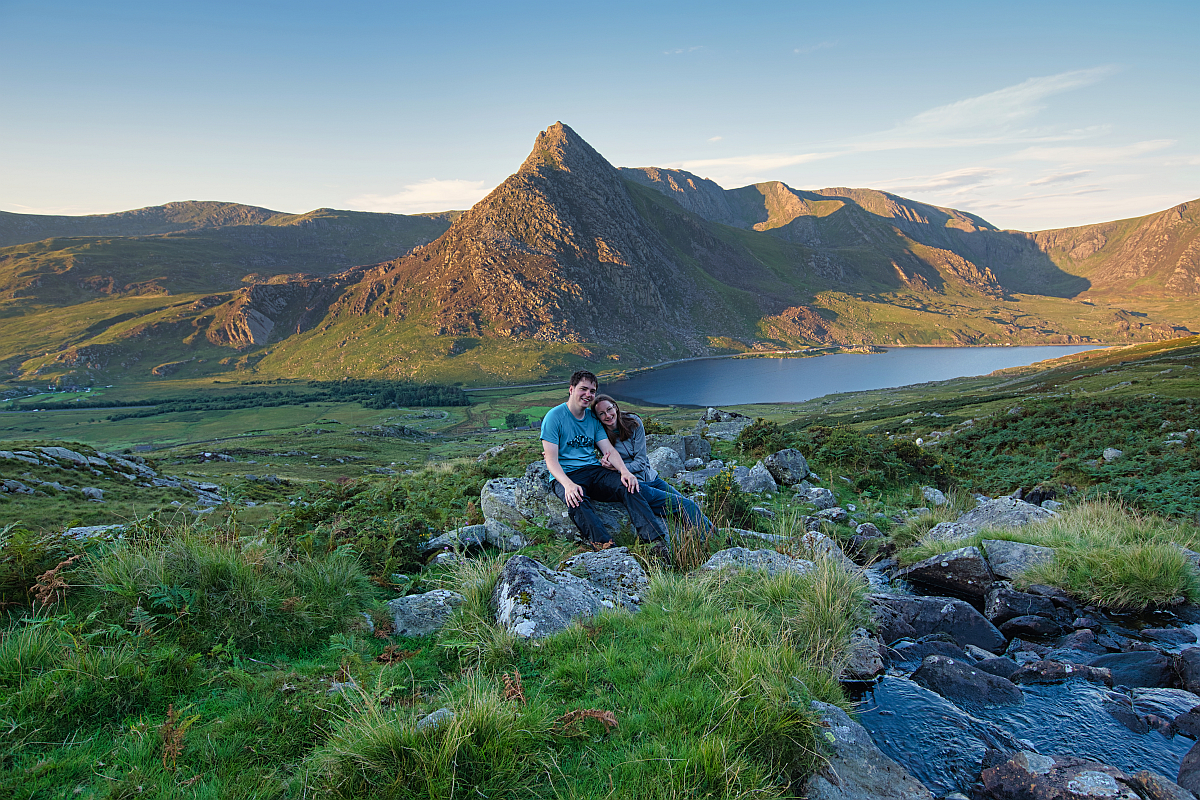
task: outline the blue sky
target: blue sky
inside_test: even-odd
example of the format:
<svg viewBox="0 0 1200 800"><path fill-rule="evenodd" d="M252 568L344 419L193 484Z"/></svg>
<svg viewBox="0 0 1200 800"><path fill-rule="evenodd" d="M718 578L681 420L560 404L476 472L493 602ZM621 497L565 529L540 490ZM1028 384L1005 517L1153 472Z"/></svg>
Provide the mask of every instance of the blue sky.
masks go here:
<svg viewBox="0 0 1200 800"><path fill-rule="evenodd" d="M0 0L0 210L31 213L97 214L187 199L235 201L298 213L319 207L408 212L468 207L519 167L539 130L562 119L616 165L681 167L729 187L779 179L797 188L870 187L979 214L1002 227L1033 230L1142 215L1200 196L1200 2L827 3L761 2L748 10L732 3L340 3Z"/></svg>

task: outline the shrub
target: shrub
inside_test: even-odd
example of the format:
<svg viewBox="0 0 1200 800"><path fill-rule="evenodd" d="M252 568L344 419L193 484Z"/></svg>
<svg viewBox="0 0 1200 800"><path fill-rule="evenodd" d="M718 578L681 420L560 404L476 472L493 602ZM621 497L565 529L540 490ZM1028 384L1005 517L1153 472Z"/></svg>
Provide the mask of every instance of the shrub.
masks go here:
<svg viewBox="0 0 1200 800"><path fill-rule="evenodd" d="M673 435L675 432L672 427L664 423L659 422L652 417L646 417L643 420L644 433L648 435L656 434L667 435Z"/></svg>
<svg viewBox="0 0 1200 800"><path fill-rule="evenodd" d="M705 497L704 506L705 513L717 527L734 527L746 529L754 529L757 522L757 515L753 512L750 496L739 487L734 478L732 469L725 469L708 479L704 486Z"/></svg>
<svg viewBox="0 0 1200 800"><path fill-rule="evenodd" d="M737 448L739 453L757 458L760 458L790 446L788 436L778 424L758 417L754 423L742 430L737 439Z"/></svg>

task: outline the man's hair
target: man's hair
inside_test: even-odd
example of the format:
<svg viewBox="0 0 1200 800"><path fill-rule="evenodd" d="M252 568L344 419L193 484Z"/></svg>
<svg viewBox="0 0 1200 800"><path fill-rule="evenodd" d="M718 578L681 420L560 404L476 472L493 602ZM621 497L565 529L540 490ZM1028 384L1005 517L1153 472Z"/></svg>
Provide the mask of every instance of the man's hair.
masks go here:
<svg viewBox="0 0 1200 800"><path fill-rule="evenodd" d="M592 372L584 370L578 370L572 374L569 385L570 387L574 387L584 380L589 380L598 387L599 383L597 378Z"/></svg>

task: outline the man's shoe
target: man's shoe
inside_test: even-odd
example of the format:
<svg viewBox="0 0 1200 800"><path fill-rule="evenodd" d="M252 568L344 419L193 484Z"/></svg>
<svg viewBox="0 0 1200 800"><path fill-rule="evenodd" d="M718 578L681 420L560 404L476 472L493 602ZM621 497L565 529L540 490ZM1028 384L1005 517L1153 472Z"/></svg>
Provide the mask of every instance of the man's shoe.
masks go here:
<svg viewBox="0 0 1200 800"><path fill-rule="evenodd" d="M591 545L594 551L599 551L609 549L613 545L613 541L609 540L604 542L592 542Z"/></svg>
<svg viewBox="0 0 1200 800"><path fill-rule="evenodd" d="M670 551L666 545L661 540L657 540L652 546L649 554L651 559L662 565L667 565L671 563Z"/></svg>

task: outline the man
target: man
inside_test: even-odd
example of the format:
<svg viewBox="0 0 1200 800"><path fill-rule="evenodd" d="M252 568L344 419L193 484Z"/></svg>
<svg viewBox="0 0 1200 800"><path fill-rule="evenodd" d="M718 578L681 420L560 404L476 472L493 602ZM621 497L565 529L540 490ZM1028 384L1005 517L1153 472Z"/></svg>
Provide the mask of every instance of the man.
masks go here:
<svg viewBox="0 0 1200 800"><path fill-rule="evenodd" d="M591 505L591 501L624 502L639 537L647 541L659 540L665 548L667 540L666 526L654 513L640 492L637 478L630 472L608 438L602 425L588 410L598 390L598 381L593 373L580 370L571 376L568 401L550 410L542 421L541 434L545 462L554 479L552 487L558 497L567 504L569 517L596 550L611 547L612 538ZM596 454L597 447L616 471L601 466Z"/></svg>

